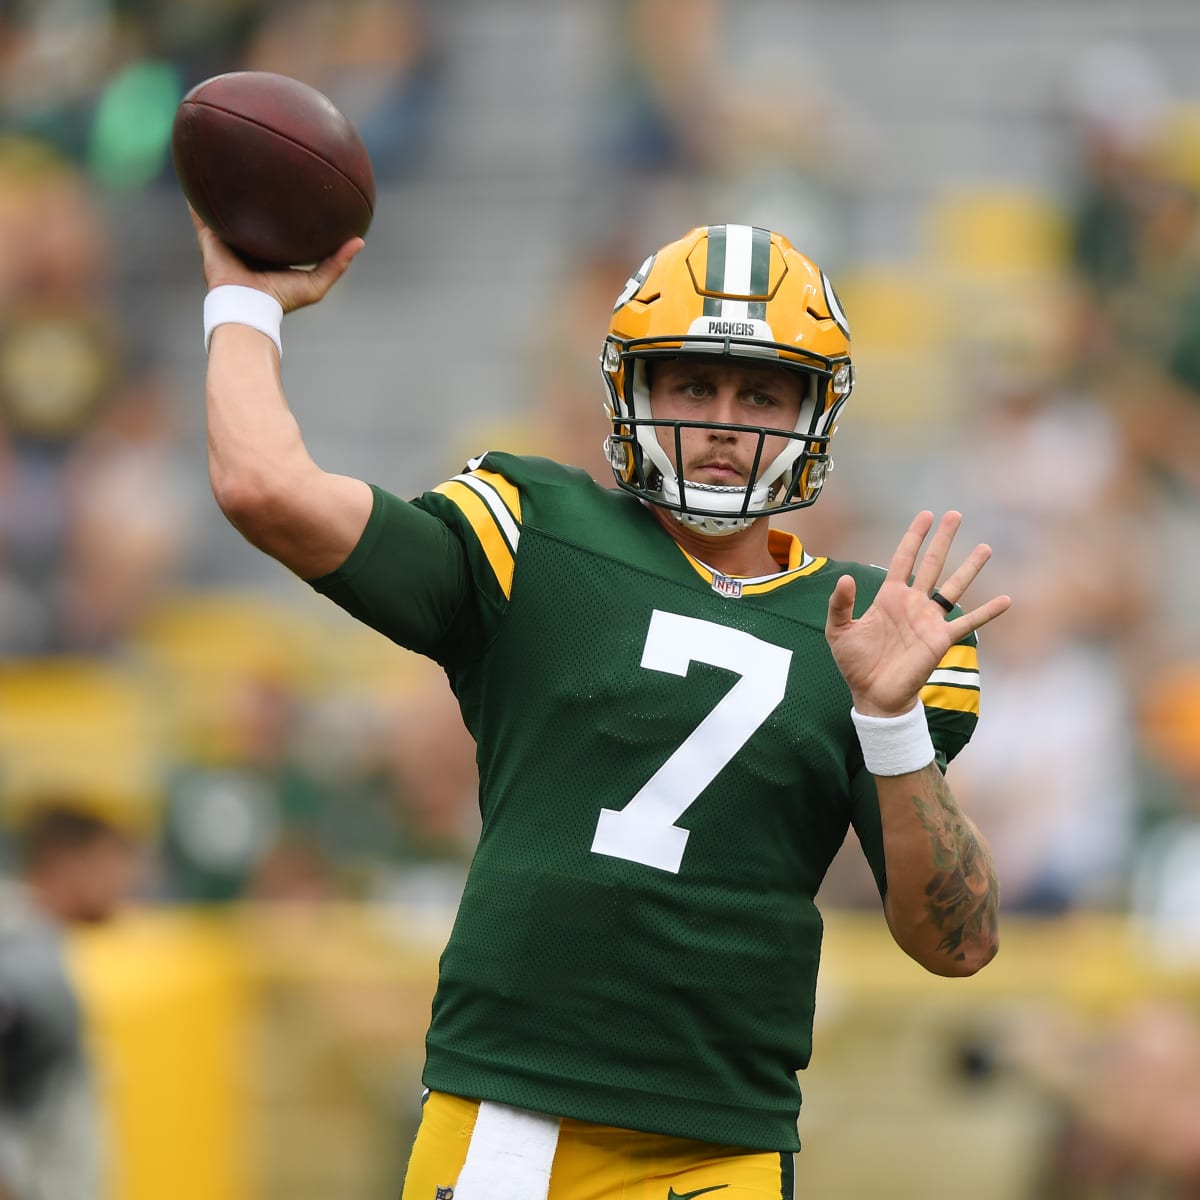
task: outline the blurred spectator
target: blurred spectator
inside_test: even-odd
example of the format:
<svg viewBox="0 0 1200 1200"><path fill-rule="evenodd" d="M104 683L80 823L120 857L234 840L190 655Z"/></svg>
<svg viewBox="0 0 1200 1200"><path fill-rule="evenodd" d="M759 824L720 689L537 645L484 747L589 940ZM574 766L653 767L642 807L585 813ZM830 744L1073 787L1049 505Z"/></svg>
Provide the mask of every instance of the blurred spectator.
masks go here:
<svg viewBox="0 0 1200 1200"><path fill-rule="evenodd" d="M224 690L216 738L179 761L170 781L164 828L165 885L170 899L216 904L238 900L307 901L389 897L413 869L434 864L449 868L453 887L460 885L470 835L463 830L473 805L473 746L461 723L448 721L445 704L432 702L429 691L416 687L398 711L362 696L335 695L318 704L281 675L249 669Z"/></svg>
<svg viewBox="0 0 1200 1200"><path fill-rule="evenodd" d="M1163 961L1192 967L1200 962L1200 661L1181 659L1149 672L1139 690L1138 730L1145 757L1142 775L1142 804L1132 852L1131 911L1142 920L1154 954Z"/></svg>
<svg viewBox="0 0 1200 1200"><path fill-rule="evenodd" d="M723 30L730 8L725 0L615 0L600 10L595 35L601 59L586 129L586 170L594 177L579 199L587 221L612 229L628 228L644 246L640 254L630 256L634 267L675 228L722 218L712 216L707 189L722 142L719 127L724 96Z"/></svg>
<svg viewBox="0 0 1200 1200"><path fill-rule="evenodd" d="M0 889L0 1195L6 1200L99 1200L107 1194L106 1133L85 1034L85 1022L65 954L65 940L72 926L94 924L112 919L134 884L137 864L134 841L128 833L75 796L45 796L31 803L19 840L19 875Z"/></svg>
<svg viewBox="0 0 1200 1200"><path fill-rule="evenodd" d="M163 171L168 159L170 124L183 88L217 72L233 69L246 40L261 18L262 0L53 0L14 0L0 8L0 127L36 139L52 147L76 164L87 165L97 179L121 189L147 184Z"/></svg>
<svg viewBox="0 0 1200 1200"><path fill-rule="evenodd" d="M603 328L611 313L613 300L647 251L646 245L632 245L636 233L627 225L609 234L576 239L570 259L528 335L527 359L532 365L531 387L525 411L514 429L511 420L494 429L474 427L462 442L460 461L479 452L480 446L502 443L517 452L541 455L584 469L599 482L609 485L614 477L603 447L609 427L602 410L607 398L599 365L600 345L595 336L596 328Z"/></svg>
<svg viewBox="0 0 1200 1200"><path fill-rule="evenodd" d="M303 709L299 692L284 678L257 670L249 663L243 676L229 681L220 699L219 729L208 753L181 760L170 780L164 827L165 881L169 899L190 902L229 902L252 894L262 899L329 899L339 893L333 845L322 846L318 836L335 802L343 804L339 815L344 826L352 823L355 808L348 777L342 795L329 794L297 758Z"/></svg>
<svg viewBox="0 0 1200 1200"><path fill-rule="evenodd" d="M352 121L362 137L380 182L390 182L408 173L425 149L439 84L440 55L432 6L425 0L343 0L335 5L322 0L278 0L267 6L263 21L248 44L241 67L288 74L321 90Z"/></svg>
<svg viewBox="0 0 1200 1200"><path fill-rule="evenodd" d="M264 19L271 0L110 0L118 15L126 61L135 61L143 55L143 61L166 60L178 66L185 88L213 75L236 68L247 45Z"/></svg>
<svg viewBox="0 0 1200 1200"><path fill-rule="evenodd" d="M101 303L109 281L113 255L103 216L80 170L46 143L0 134L0 295L0 311L32 304Z"/></svg>
<svg viewBox="0 0 1200 1200"><path fill-rule="evenodd" d="M393 782L392 799L399 829L392 869L382 876L377 896L398 907L410 929L424 922L439 935L456 910L479 832L478 777L474 742L440 670L423 660L410 690L392 712L385 738L385 760Z"/></svg>
<svg viewBox="0 0 1200 1200"><path fill-rule="evenodd" d="M619 171L633 175L687 171L708 164L710 152L708 137L719 91L721 32L726 6L724 0L618 0L612 7L612 34L608 42L615 57L606 90L608 102L600 114L611 123L598 137L605 162Z"/></svg>
<svg viewBox="0 0 1200 1200"><path fill-rule="evenodd" d="M183 756L169 777L163 827L164 885L167 899L191 903L224 902L240 898L280 837L282 819L280 792L286 787L284 764L297 700L285 681L256 673L249 663L244 678L230 683L214 701L220 706L220 732L189 730L184 736ZM213 748L185 744L213 738ZM217 713L203 713L201 723L217 719Z"/></svg>
<svg viewBox="0 0 1200 1200"><path fill-rule="evenodd" d="M1113 907L1123 902L1136 800L1134 723L1126 679L1156 622L1148 580L1155 577L1143 524L1152 517L1115 425L1106 410L1073 390L1058 372L1062 363L1055 335L1042 343L1015 332L982 349L970 388L978 411L957 458L970 469L971 515L992 543L997 584L1018 599L1006 628L991 629L980 644L983 719L957 777L968 809L988 830L1002 886L1002 904L1010 910L1052 913L1078 907ZM1119 556L1111 571L1101 566Z"/></svg>
<svg viewBox="0 0 1200 1200"><path fill-rule="evenodd" d="M762 39L751 16L739 36L733 36L717 94L721 111L710 132L710 181L707 188L709 211L736 215L746 223L787 230L791 240L819 257L825 270L841 279L843 262L856 251L850 243L855 139L836 92L822 89L820 61L810 61L791 39Z"/></svg>
<svg viewBox="0 0 1200 1200"><path fill-rule="evenodd" d="M846 239L846 162L840 149L847 144L843 115L834 99L820 91L820 63L806 63L794 40L762 38L763 13L719 0L618 0L608 9L610 62L600 92L592 136L601 172L605 217L611 221L614 203L623 210L623 224L638 227L647 247L658 245L672 228L726 219L786 230L791 240L830 267L842 261Z"/></svg>
<svg viewBox="0 0 1200 1200"><path fill-rule="evenodd" d="M1073 1014L1031 1011L1018 1021L1006 1049L1009 1060L1058 1107L1059 1125L1050 1131L1045 1167L1036 1194L1049 1200L1123 1200L1130 1197L1183 1200L1200 1194L1200 1020L1189 1005L1165 998L1140 1002L1106 1020L1088 1025Z"/></svg>
<svg viewBox="0 0 1200 1200"><path fill-rule="evenodd" d="M1075 151L1071 211L1073 266L1094 296L1102 300L1121 288L1136 274L1141 224L1158 191L1152 165L1155 136L1169 100L1165 80L1154 59L1129 43L1110 43L1087 48L1066 76L1069 137Z"/></svg>
<svg viewBox="0 0 1200 1200"><path fill-rule="evenodd" d="M65 489L70 512L60 597L63 642L74 651L101 651L118 644L138 619L175 583L188 561L191 510L181 468L177 397L165 374L149 371L126 379L76 448Z"/></svg>
<svg viewBox="0 0 1200 1200"><path fill-rule="evenodd" d="M164 376L134 364L129 339L114 313L111 235L81 172L44 147L19 141L0 142L0 347L0 637L0 651L16 654L107 650L114 645L182 565L188 548L188 512L176 462L175 396Z"/></svg>
<svg viewBox="0 0 1200 1200"><path fill-rule="evenodd" d="M1200 198L1195 171L1176 142L1182 134L1173 118L1176 106L1155 58L1128 43L1097 46L1083 55L1070 79L1069 114L1076 169L1071 183L1072 267L1080 288L1078 352L1118 414L1137 465L1170 488L1181 488L1200 499L1200 293Z"/></svg>
<svg viewBox="0 0 1200 1200"><path fill-rule="evenodd" d="M64 0L48 4L33 0L13 0L0 14L0 118L6 128L46 141L77 161L83 157L93 103L118 55L118 30L112 3L89 0Z"/></svg>

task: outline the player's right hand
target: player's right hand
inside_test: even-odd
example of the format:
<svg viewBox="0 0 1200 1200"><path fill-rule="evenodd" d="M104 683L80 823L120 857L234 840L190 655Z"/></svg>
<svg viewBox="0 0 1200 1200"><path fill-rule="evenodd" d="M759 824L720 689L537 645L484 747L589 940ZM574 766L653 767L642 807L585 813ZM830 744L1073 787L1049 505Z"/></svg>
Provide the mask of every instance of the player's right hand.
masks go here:
<svg viewBox="0 0 1200 1200"><path fill-rule="evenodd" d="M204 276L208 290L223 285L231 284L254 288L274 296L286 313L319 302L345 272L353 259L366 243L360 236L349 239L333 254L310 270L292 269L257 271L249 266L205 224L190 206L189 211L197 233Z"/></svg>

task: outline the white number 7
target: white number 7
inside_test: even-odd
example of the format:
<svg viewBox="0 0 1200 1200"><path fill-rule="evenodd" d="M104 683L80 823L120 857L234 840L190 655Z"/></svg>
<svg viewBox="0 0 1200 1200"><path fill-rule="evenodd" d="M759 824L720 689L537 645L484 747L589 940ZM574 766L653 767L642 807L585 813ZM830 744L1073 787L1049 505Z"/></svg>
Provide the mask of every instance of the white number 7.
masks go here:
<svg viewBox="0 0 1200 1200"><path fill-rule="evenodd" d="M621 858L674 873L679 871L689 831L674 824L759 728L783 699L792 652L746 633L710 622L655 610L652 616L640 666L685 677L692 661L717 666L742 676L622 810L602 808L591 848L596 853Z"/></svg>

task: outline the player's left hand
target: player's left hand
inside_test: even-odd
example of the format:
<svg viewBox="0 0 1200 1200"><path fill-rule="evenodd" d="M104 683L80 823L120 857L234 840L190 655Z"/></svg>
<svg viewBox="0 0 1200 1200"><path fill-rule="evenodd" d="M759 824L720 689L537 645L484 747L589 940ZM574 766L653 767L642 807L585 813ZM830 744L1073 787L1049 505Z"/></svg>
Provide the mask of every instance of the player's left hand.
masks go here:
<svg viewBox="0 0 1200 1200"><path fill-rule="evenodd" d="M830 596L825 633L833 656L849 687L856 710L868 716L898 716L913 709L920 691L952 644L1009 610L1011 599L1004 594L952 619L933 596L935 592L956 605L992 555L988 545L978 544L954 572L941 580L949 552L963 517L956 511L947 512L941 519L923 556L920 550L934 523L933 513L924 510L916 516L894 552L883 583L871 605L857 620L853 616L856 588L854 577L842 575Z"/></svg>

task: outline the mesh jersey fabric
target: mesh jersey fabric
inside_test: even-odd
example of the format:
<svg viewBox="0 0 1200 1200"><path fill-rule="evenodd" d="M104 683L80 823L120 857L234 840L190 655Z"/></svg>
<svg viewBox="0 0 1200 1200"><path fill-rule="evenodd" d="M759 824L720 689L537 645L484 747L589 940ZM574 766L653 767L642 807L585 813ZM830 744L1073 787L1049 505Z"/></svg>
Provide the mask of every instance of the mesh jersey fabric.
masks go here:
<svg viewBox="0 0 1200 1200"><path fill-rule="evenodd" d="M808 1063L822 927L815 892L852 823L882 887L883 859L876 797L849 718L850 696L822 633L829 592L843 572L856 575L861 611L884 578L880 568L808 558L776 578L743 585L706 575L639 502L556 463L491 454L457 479L414 502L460 538L470 579L441 634L421 646L443 664L478 746L482 828L459 911L440 964L423 1080L431 1088L604 1124L757 1149L797 1150L798 1071ZM383 527L412 520L387 496L376 505L365 550L317 587L395 632L384 613L405 601ZM970 736L977 713L977 675L928 717L940 760L952 758Z"/></svg>

